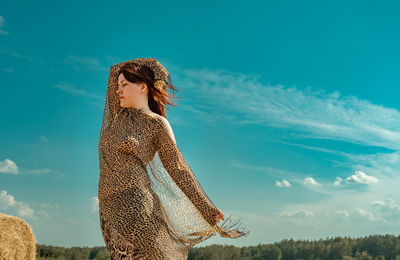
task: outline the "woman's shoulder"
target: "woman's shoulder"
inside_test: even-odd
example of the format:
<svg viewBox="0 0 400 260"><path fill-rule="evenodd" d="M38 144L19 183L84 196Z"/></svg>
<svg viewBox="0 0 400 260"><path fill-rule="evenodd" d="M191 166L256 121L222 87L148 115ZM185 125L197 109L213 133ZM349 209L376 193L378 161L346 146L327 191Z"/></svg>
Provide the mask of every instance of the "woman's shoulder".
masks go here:
<svg viewBox="0 0 400 260"><path fill-rule="evenodd" d="M168 130L170 129L172 130L171 126L169 122L166 117L162 116L158 114L154 113L154 115L152 115L153 119L159 126Z"/></svg>
<svg viewBox="0 0 400 260"><path fill-rule="evenodd" d="M175 137L171 126L167 118L158 114L157 114L153 116L153 119L157 126L156 129L160 133L165 133L174 140L175 140Z"/></svg>

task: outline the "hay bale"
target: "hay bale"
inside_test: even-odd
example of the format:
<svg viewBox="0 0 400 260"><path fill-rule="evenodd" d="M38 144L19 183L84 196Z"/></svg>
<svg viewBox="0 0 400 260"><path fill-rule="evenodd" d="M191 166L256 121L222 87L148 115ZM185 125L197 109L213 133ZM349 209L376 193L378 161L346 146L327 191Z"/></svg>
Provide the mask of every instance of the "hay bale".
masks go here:
<svg viewBox="0 0 400 260"><path fill-rule="evenodd" d="M36 242L31 227L25 221L20 218L0 213L0 259L26 259L28 260L35 259L36 253Z"/></svg>

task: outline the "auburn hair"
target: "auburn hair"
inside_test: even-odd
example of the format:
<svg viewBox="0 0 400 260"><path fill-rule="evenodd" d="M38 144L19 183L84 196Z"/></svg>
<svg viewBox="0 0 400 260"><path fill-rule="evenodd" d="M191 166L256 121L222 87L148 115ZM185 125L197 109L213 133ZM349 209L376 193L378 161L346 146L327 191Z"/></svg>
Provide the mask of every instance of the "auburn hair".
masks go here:
<svg viewBox="0 0 400 260"><path fill-rule="evenodd" d="M127 63L120 68L117 74L117 78L122 73L126 79L130 82L135 83L146 83L148 90L148 103L149 107L153 112L165 117L166 117L166 105L175 106L175 102L174 99L177 98L173 92L180 92L171 82L170 76L168 77L170 82L167 82L167 80L164 80L166 87L162 90L160 90L154 86L155 79L153 71L148 67L143 65L138 67L138 64L132 63ZM169 88L173 93L167 93Z"/></svg>

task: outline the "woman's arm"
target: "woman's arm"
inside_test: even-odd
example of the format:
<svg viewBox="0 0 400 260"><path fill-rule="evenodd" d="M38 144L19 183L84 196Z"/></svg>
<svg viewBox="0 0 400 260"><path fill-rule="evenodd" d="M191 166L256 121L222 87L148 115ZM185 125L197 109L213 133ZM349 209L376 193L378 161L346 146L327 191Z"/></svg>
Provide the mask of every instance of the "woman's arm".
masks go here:
<svg viewBox="0 0 400 260"><path fill-rule="evenodd" d="M161 160L164 167L173 180L199 211L210 225L214 225L217 223L215 214L220 215L222 213L206 196L204 191L199 184L194 174L191 170L185 163L182 155L176 143L173 131L167 119L163 117L157 118L158 126L156 132L155 144Z"/></svg>

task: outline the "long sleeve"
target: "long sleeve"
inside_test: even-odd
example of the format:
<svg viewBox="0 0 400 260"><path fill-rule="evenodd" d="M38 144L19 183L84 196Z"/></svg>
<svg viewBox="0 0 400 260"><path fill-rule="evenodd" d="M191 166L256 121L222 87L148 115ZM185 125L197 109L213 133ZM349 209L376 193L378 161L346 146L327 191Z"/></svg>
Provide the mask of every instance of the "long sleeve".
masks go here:
<svg viewBox="0 0 400 260"><path fill-rule="evenodd" d="M208 197L196 178L179 149L176 143L171 127L166 119L157 119L157 123L155 145L161 161L165 169L177 185L199 211L210 225L214 226L216 223L215 219L212 215L219 212L218 210Z"/></svg>

